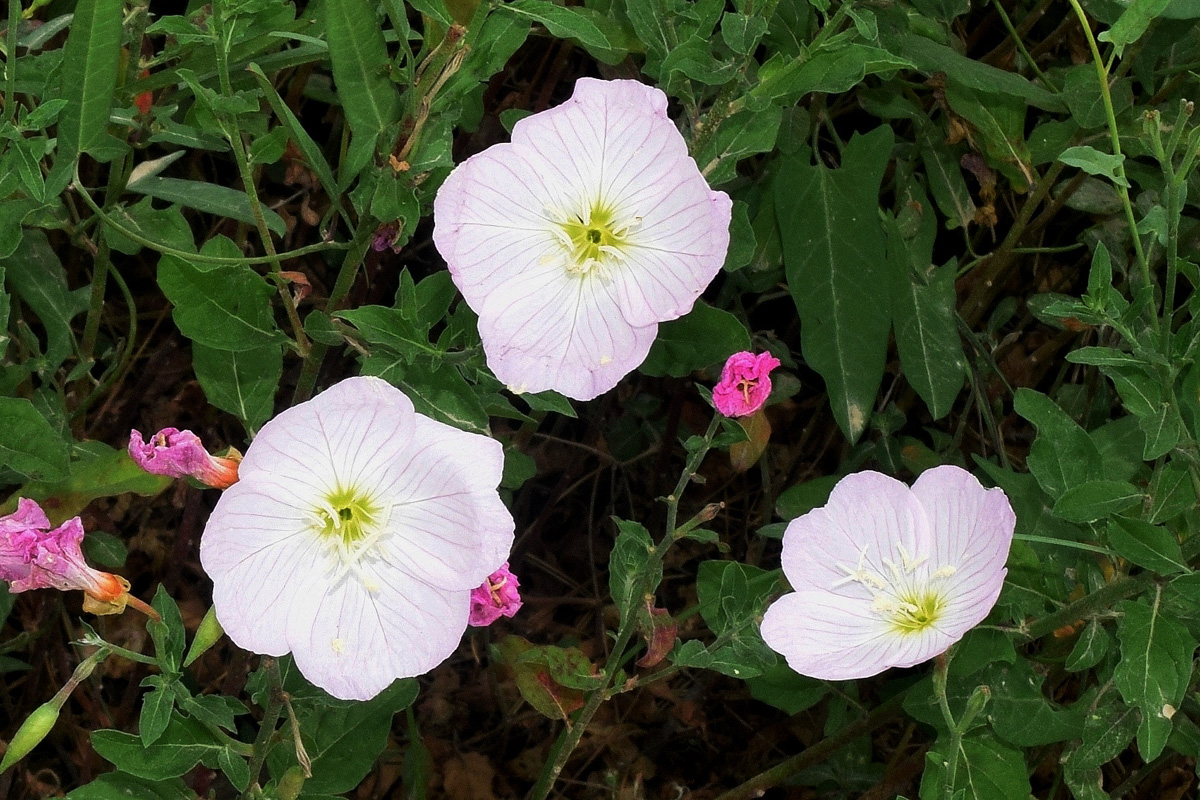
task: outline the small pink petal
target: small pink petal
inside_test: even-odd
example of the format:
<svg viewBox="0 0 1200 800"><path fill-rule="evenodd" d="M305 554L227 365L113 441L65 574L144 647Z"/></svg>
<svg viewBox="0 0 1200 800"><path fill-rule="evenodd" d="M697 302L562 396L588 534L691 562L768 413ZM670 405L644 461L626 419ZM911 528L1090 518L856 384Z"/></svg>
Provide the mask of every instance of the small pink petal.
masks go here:
<svg viewBox="0 0 1200 800"><path fill-rule="evenodd" d="M226 488L237 481L239 457L214 457L207 452L198 436L188 430L180 430L170 427L162 429L146 442L137 430L131 430L128 452L137 465L149 473L176 478L190 477L214 488Z"/></svg>
<svg viewBox="0 0 1200 800"><path fill-rule="evenodd" d="M468 624L477 627L488 626L497 620L500 616L513 617L523 604L518 590L520 583L516 575L511 572L507 562L498 570L491 574L481 586L471 591L471 604Z"/></svg>
<svg viewBox="0 0 1200 800"><path fill-rule="evenodd" d="M769 397L772 386L769 373L780 365L780 361L768 352L756 354L743 350L730 356L723 369L721 379L713 388L713 401L718 411L728 417L738 417L751 415L760 409Z"/></svg>
<svg viewBox="0 0 1200 800"><path fill-rule="evenodd" d="M16 513L0 518L0 580L8 581L10 591L16 593L37 589L82 590L101 603L114 603L126 593L128 586L117 576L91 568L86 564L80 548L84 533L80 517L74 517L57 528L52 528L42 509L32 500L21 498Z"/></svg>

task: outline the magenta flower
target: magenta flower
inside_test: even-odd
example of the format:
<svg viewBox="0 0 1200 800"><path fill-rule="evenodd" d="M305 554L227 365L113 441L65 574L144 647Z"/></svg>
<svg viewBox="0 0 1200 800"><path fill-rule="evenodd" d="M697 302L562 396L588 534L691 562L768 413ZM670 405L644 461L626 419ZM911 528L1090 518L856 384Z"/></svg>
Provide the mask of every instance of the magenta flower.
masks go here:
<svg viewBox="0 0 1200 800"><path fill-rule="evenodd" d="M507 560L515 523L497 493L504 461L501 443L486 436L465 432L416 413L407 395L377 377L357 377L342 381L310 400L288 409L262 427L241 462L239 481L222 493L206 525L200 545L201 564L214 583L213 600L219 622L236 644L256 653L278 656L291 652L299 670L310 681L341 699L371 699L398 678L421 675L445 660L457 646L467 626L473 590Z"/></svg>
<svg viewBox="0 0 1200 800"><path fill-rule="evenodd" d="M468 624L477 627L488 626L497 620L500 616L513 617L523 604L518 590L520 585L516 575L510 571L509 565L506 561L501 567L490 575L482 585L472 590L470 613Z"/></svg>
<svg viewBox="0 0 1200 800"><path fill-rule="evenodd" d="M712 191L687 151L686 142L666 114L667 98L662 91L631 80L604 81L581 77L571 98L561 106L521 119L514 127L511 143L498 144L458 165L441 187L434 202L434 240L467 304L479 315L479 329L489 368L516 393L553 389L575 399L588 400L608 390L644 360L656 336L658 323L685 315L722 266L728 248L731 201L725 193Z"/></svg>
<svg viewBox="0 0 1200 800"><path fill-rule="evenodd" d="M119 576L96 570L86 564L80 547L85 532L79 517L75 517L54 529L40 506L33 500L20 498L16 512L0 518L0 579L9 583L9 591L16 593L37 589L81 590L86 593L84 609L92 613L118 613L129 603L146 612L146 605L128 595L129 583Z"/></svg>
<svg viewBox="0 0 1200 800"><path fill-rule="evenodd" d="M229 456L212 456L205 449L198 436L188 430L180 430L168 427L153 435L147 443L137 430L131 430L128 454L141 468L149 473L177 478L191 477L208 486L223 489L228 487L238 480L238 465L241 458L233 450Z"/></svg>
<svg viewBox="0 0 1200 800"><path fill-rule="evenodd" d="M719 412L728 417L738 417L751 415L760 409L770 395L772 385L768 374L780 365L780 361L768 352L756 354L744 351L732 354L724 366L720 380L714 387L712 397L714 404Z"/></svg>
<svg viewBox="0 0 1200 800"><path fill-rule="evenodd" d="M827 504L791 521L783 536L782 570L795 591L778 599L767 610L761 629L764 640L798 673L824 680L846 680L871 676L891 667L908 667L940 655L989 614L1002 588L1016 517L1002 489L986 489L967 471L950 465L924 471L911 488L883 474L867 471L847 475L834 488Z"/></svg>

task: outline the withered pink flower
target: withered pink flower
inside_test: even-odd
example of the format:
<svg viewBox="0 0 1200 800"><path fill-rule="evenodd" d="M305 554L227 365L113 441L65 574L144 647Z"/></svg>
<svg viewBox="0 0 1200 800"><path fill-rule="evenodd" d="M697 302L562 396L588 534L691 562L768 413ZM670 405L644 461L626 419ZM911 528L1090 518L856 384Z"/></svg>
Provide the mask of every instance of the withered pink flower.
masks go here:
<svg viewBox="0 0 1200 800"><path fill-rule="evenodd" d="M472 626L487 626L496 621L500 616L513 617L523 605L518 589L520 584L516 575L510 571L507 561L499 569L492 573L482 585L472 590L470 614L468 624Z"/></svg>
<svg viewBox="0 0 1200 800"><path fill-rule="evenodd" d="M84 531L80 518L76 516L54 529L39 504L27 498L20 498L16 512L0 518L0 579L9 583L9 591L16 593L37 589L52 588L64 591L81 590L86 593L84 609L92 613L117 613L128 603L157 617L145 604L128 594L129 584L124 578L88 567L81 550Z"/></svg>
<svg viewBox="0 0 1200 800"><path fill-rule="evenodd" d="M713 402L719 412L728 417L738 417L751 415L760 409L769 397L772 386L769 373L780 365L780 361L768 352L756 354L743 350L730 356L723 369L721 378L713 390Z"/></svg>
<svg viewBox="0 0 1200 800"><path fill-rule="evenodd" d="M189 430L179 430L168 426L154 435L146 442L137 430L132 430L128 450L130 456L141 468L149 473L177 478L191 477L208 486L223 489L227 488L238 480L238 465L241 459L234 450L230 456L213 456L207 452L198 436Z"/></svg>

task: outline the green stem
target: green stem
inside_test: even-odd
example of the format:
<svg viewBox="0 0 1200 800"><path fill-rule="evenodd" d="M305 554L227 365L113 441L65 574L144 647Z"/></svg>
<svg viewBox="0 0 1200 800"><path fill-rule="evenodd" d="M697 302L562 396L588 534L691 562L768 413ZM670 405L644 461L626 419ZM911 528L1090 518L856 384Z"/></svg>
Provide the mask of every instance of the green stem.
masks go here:
<svg viewBox="0 0 1200 800"><path fill-rule="evenodd" d="M259 731L253 744L253 753L249 766L251 783L242 797L247 800L253 796L252 792L258 785L258 779L267 755L283 709L283 696L282 683L276 658L264 657L265 665L270 685L267 701Z"/></svg>
<svg viewBox="0 0 1200 800"><path fill-rule="evenodd" d="M310 345L290 292L289 282L281 275L282 268L256 189L255 181L236 116L230 115L221 120L221 127L232 148L235 162L243 185L243 190L248 197L255 226L267 255L272 277L292 328L298 351L302 357L308 354ZM233 95L228 62L230 33L226 29L227 20L218 3L211 18L214 29L215 39L214 47L222 93L229 98Z"/></svg>
<svg viewBox="0 0 1200 800"><path fill-rule="evenodd" d="M373 237L378 220L365 213L359 220L354 236L344 256L333 288L325 305L324 311L328 316L338 309L350 291ZM313 342L311 349L304 361L293 396L293 405L311 398L328 347L318 342Z"/></svg>
<svg viewBox="0 0 1200 800"><path fill-rule="evenodd" d="M992 6L998 12L1003 24L1021 55L1026 61L1039 79L1055 94L1059 94L1060 90L1038 67L1035 60L1027 50L1020 35L1013 25L1002 3L997 0L992 0Z"/></svg>
<svg viewBox="0 0 1200 800"><path fill-rule="evenodd" d="M949 706L947 691L948 670L950 658L947 652L936 656L933 677L934 692L944 721L950 734L950 745L946 763L943 791L944 800L953 800L957 766L962 740L962 728L955 720Z"/></svg>
<svg viewBox="0 0 1200 800"><path fill-rule="evenodd" d="M1122 157L1120 138L1108 80L1108 74L1085 13L1078 0L1069 0L1079 21L1090 48L1098 77L1114 156ZM1128 184L1122 160L1117 163L1115 186L1121 199L1139 267L1145 287L1152 286L1150 267L1141 242L1132 205L1129 197ZM1161 333L1158 314L1150 313L1151 321L1156 337Z"/></svg>
<svg viewBox="0 0 1200 800"><path fill-rule="evenodd" d="M15 99L15 76L17 56L19 23L22 18L21 9L21 0L8 0L8 23L6 39L5 76L5 105L4 110L10 121L15 125L17 117L17 111Z"/></svg>

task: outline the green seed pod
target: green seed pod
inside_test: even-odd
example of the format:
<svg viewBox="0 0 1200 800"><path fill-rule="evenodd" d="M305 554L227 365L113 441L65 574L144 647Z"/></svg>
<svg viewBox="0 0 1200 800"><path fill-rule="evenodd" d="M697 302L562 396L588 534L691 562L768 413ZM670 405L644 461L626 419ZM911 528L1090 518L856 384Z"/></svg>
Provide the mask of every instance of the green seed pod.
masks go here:
<svg viewBox="0 0 1200 800"><path fill-rule="evenodd" d="M182 666L189 666L220 639L224 632L216 617L215 607L210 607L200 624Z"/></svg>
<svg viewBox="0 0 1200 800"><path fill-rule="evenodd" d="M295 800L299 797L306 779L304 771L299 765L290 767L279 780L276 792L278 800Z"/></svg>
<svg viewBox="0 0 1200 800"><path fill-rule="evenodd" d="M50 732L59 716L60 706L51 700L35 709L16 732L11 740L0 764L0 774L11 766L30 752Z"/></svg>

